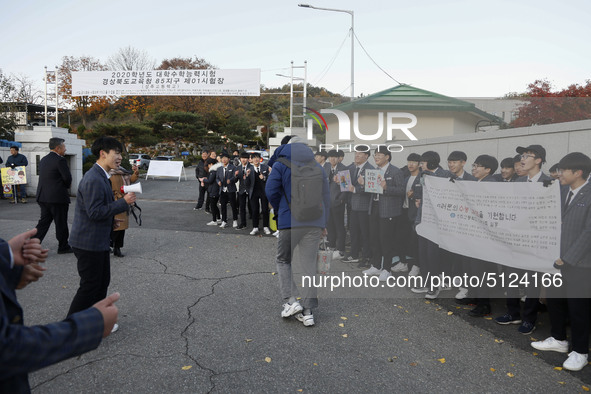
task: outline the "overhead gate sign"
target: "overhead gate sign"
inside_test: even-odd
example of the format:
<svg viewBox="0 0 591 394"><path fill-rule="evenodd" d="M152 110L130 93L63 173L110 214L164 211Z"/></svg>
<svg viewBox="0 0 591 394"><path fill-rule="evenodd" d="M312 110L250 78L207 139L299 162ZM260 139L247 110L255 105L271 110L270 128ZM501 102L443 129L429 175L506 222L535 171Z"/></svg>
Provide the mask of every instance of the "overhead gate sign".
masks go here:
<svg viewBox="0 0 591 394"><path fill-rule="evenodd" d="M92 71L72 72L72 96L222 96L260 96L260 69L205 69L203 70L155 70L133 71Z"/></svg>

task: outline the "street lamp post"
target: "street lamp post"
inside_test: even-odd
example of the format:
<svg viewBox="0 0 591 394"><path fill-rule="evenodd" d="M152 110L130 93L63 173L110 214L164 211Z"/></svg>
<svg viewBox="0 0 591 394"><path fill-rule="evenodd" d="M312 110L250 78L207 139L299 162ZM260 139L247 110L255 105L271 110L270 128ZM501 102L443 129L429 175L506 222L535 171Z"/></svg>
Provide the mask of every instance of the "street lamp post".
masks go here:
<svg viewBox="0 0 591 394"><path fill-rule="evenodd" d="M351 101L355 100L354 99L354 12L351 10L347 10L327 8L316 7L308 4L298 4L299 7L316 9L317 10L321 10L338 12L342 12L351 15L352 20L351 21L351 78Z"/></svg>

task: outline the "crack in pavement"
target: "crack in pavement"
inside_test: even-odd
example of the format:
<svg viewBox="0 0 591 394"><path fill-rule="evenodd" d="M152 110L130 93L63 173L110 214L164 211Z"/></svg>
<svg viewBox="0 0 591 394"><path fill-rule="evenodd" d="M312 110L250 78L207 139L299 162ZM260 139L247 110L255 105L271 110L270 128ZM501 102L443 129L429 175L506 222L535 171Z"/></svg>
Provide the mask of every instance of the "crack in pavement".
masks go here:
<svg viewBox="0 0 591 394"><path fill-rule="evenodd" d="M83 364L74 366L63 372L61 372L48 379L37 384L31 387L31 390L34 390L56 379L69 373L79 369L93 364L99 362L115 358L121 356L127 356L144 358L151 359L156 359L165 358L173 356L173 354L168 355L156 356L143 355L139 354L127 353L118 353L113 355L109 355L101 358L90 360ZM76 357L79 359L82 355Z"/></svg>

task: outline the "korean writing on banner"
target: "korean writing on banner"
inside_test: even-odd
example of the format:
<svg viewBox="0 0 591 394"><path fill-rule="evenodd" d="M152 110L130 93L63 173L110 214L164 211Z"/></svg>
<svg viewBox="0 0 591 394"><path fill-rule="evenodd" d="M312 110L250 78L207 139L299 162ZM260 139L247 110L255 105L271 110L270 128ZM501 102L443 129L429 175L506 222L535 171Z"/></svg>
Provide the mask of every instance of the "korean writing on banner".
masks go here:
<svg viewBox="0 0 591 394"><path fill-rule="evenodd" d="M421 223L416 228L418 234L436 243L441 247L452 252L479 259L517 268L543 272L557 272L551 265L560 255L560 238L561 224L560 191L558 183L547 186L539 182L451 182L447 179L428 176L425 180L423 194Z"/></svg>
<svg viewBox="0 0 591 394"><path fill-rule="evenodd" d="M72 72L72 96L157 96L161 95L176 96L260 96L260 69L229 69L225 70L211 69L203 70L150 70L128 71L100 71Z"/></svg>

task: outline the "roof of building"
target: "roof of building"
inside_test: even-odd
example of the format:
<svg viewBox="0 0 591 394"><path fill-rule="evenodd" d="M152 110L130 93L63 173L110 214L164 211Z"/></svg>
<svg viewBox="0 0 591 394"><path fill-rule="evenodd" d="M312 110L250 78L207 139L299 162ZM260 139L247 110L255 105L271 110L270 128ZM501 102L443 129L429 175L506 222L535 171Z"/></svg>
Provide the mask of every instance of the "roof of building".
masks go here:
<svg viewBox="0 0 591 394"><path fill-rule="evenodd" d="M446 111L467 112L471 113L478 118L495 122L503 122L500 118L476 108L475 104L404 84L401 84L392 88L333 107L342 111L356 111L368 109L390 111L394 110L415 111Z"/></svg>

